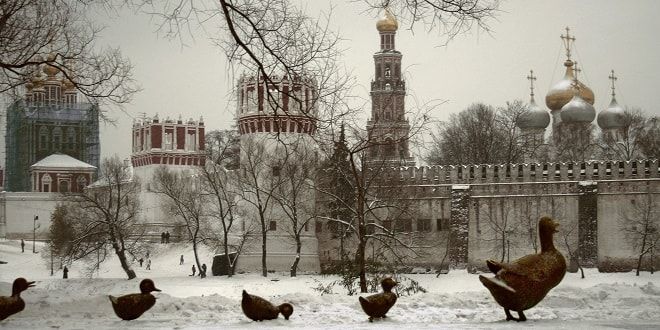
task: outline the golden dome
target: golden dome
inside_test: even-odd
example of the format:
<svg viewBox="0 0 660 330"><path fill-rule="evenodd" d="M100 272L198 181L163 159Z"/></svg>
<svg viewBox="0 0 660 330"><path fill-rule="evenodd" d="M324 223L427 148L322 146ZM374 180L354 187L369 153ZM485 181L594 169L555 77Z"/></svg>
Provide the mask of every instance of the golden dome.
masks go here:
<svg viewBox="0 0 660 330"><path fill-rule="evenodd" d="M555 84L550 90L546 96L546 106L553 111L560 110L565 105L570 102L575 94L575 88L573 85L575 78L573 71L573 63L571 60L567 60L564 64L566 67L566 72L564 78ZM579 94L582 99L592 105L594 104L595 98L592 90L581 82L577 81L579 88Z"/></svg>
<svg viewBox="0 0 660 330"><path fill-rule="evenodd" d="M397 31L398 27L398 23L396 19L392 14L389 9L390 8L385 8L381 17L377 22L376 27L379 32L393 32Z"/></svg>
<svg viewBox="0 0 660 330"><path fill-rule="evenodd" d="M59 69L54 66L47 64L46 64L43 69L43 72L47 74L50 77L55 76L59 71Z"/></svg>

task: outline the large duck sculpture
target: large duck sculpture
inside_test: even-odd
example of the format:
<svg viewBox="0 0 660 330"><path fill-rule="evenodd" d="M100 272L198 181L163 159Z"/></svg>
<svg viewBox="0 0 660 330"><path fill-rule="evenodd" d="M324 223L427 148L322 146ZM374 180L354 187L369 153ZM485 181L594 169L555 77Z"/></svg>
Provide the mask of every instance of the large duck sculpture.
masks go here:
<svg viewBox="0 0 660 330"><path fill-rule="evenodd" d="M293 307L290 303L285 303L278 306L274 305L268 301L258 296L248 294L244 289L243 289L241 306L244 313L247 317L255 321L259 321L277 319L280 312L287 321L292 314L293 312Z"/></svg>
<svg viewBox="0 0 660 330"><path fill-rule="evenodd" d="M12 295L8 297L4 296L0 296L0 321L3 320L12 315L22 311L25 307L25 303L20 296L21 292L22 292L33 286L35 282L29 282L24 278L18 278L14 280L12 288Z"/></svg>
<svg viewBox="0 0 660 330"><path fill-rule="evenodd" d="M383 292L366 297L359 297L359 301L362 308L369 317L369 322L373 322L373 318L385 318L387 313L397 300L397 295L391 289L398 284L393 279L388 277L381 281L381 285L383 289Z"/></svg>
<svg viewBox="0 0 660 330"><path fill-rule="evenodd" d="M118 297L108 295L115 313L118 317L124 320L133 320L138 318L145 312L155 305L156 299L150 292L156 291L160 292L161 290L156 288L154 282L150 279L143 279L139 285L141 293L130 294Z"/></svg>
<svg viewBox="0 0 660 330"><path fill-rule="evenodd" d="M557 232L558 223L547 217L542 217L539 222L539 235L542 252L525 256L510 263L501 263L491 260L486 261L488 267L496 276L492 278L488 278L482 275L479 276L480 281L491 292L497 303L504 308L506 315L506 320L527 321L523 311L531 308L540 302L550 290L559 284L563 278L566 271L566 263L564 257L555 247L553 241L553 234ZM519 318L513 317L510 312L511 310L518 312Z"/></svg>

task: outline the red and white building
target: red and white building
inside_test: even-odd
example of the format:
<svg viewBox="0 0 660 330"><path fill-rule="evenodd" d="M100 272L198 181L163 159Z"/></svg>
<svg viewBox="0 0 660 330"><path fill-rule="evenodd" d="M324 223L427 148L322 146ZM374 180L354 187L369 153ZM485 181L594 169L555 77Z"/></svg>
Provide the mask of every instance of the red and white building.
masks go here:
<svg viewBox="0 0 660 330"><path fill-rule="evenodd" d="M91 183L96 167L81 161L65 154L55 153L41 160L30 167L31 180L33 192L75 192L73 193L81 192L87 185Z"/></svg>

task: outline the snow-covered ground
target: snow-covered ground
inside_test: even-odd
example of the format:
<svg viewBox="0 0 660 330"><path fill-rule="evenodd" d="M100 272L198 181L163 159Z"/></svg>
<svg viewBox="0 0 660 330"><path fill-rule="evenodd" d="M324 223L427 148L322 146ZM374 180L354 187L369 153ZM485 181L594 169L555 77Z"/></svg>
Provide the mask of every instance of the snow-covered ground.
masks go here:
<svg viewBox="0 0 660 330"><path fill-rule="evenodd" d="M120 328L143 329L282 328L378 329L389 328L475 328L479 329L526 328L560 328L569 329L602 328L660 328L660 274L652 275L646 272L637 278L633 273L599 273L595 270L588 270L584 280L577 274L568 273L561 284L549 293L545 300L526 313L529 321L523 324L504 321L504 313L474 275L463 271L453 271L437 278L433 275L424 274L406 275L418 281L428 292L401 297L384 320L369 323L360 308L357 296L347 296L343 288L336 287L333 294L322 295L313 289L320 283L330 283L338 278L329 276L307 275L291 278L284 274L271 274L267 279L255 274L239 274L232 278L221 277L195 278L187 276L191 271L192 252L180 245L155 245L152 259L152 270L136 267L139 278L128 282L114 260L108 261L97 274L99 278L81 278L80 270L73 266L68 280L61 279L61 271L50 277L50 269L40 255L31 253L31 245L26 246L26 252L22 254L17 241L0 241L0 260L9 263L0 265L0 295L9 295L13 278L20 277L38 281L36 287L31 288L22 295L27 304L25 311L0 322L0 329L56 328L61 329L109 329ZM140 278L150 277L163 292L155 294L158 299L155 306L136 321L121 321L114 314L106 295L136 292ZM280 319L258 323L248 320L242 313L240 306L241 293L243 289L276 302L291 302L295 309L291 320ZM185 254L185 265L179 266L180 254ZM207 250L205 261L210 269L210 254Z"/></svg>

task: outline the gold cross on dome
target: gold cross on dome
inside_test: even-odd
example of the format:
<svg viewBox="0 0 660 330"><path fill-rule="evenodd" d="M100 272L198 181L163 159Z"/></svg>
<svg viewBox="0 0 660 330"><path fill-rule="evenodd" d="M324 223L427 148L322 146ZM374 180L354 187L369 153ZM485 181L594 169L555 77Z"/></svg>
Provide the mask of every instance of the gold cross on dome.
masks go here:
<svg viewBox="0 0 660 330"><path fill-rule="evenodd" d="M530 76L529 74L526 78L530 81L530 94L533 98L534 94L534 81L537 80L536 76L534 76L533 70L530 70Z"/></svg>
<svg viewBox="0 0 660 330"><path fill-rule="evenodd" d="M574 62L573 70L574 72L574 79L572 85L576 91L577 93L580 89L580 87L578 83L578 75L581 71L582 70L578 68L578 63L576 62Z"/></svg>
<svg viewBox="0 0 660 330"><path fill-rule="evenodd" d="M615 75L614 71L612 70L611 69L611 73L608 77L611 81L612 97L616 96L615 95L615 82L618 78Z"/></svg>
<svg viewBox="0 0 660 330"><path fill-rule="evenodd" d="M566 51L567 56L567 60L571 60L571 43L574 43L576 39L574 36L570 36L570 31L569 27L566 27L566 35L562 35L560 36L563 41Z"/></svg>

